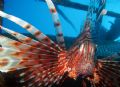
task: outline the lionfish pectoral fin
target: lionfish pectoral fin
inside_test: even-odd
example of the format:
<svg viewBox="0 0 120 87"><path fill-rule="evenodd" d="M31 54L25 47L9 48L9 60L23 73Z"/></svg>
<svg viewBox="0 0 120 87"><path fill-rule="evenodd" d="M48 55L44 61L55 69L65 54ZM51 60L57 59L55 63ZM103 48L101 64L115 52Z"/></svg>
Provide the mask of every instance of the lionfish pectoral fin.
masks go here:
<svg viewBox="0 0 120 87"><path fill-rule="evenodd" d="M46 87L44 86L52 86L52 84L59 84L60 81L63 77L64 73L65 73L67 68L66 67L67 61L65 57L66 57L66 53L64 52L59 53L56 57L49 57L45 59L41 57L39 61L39 64L34 65L30 67L29 66L27 70L20 73L18 73L15 75L20 77L22 78L18 81L21 83L26 83L27 87L29 85L38 86L38 87L42 86Z"/></svg>
<svg viewBox="0 0 120 87"><path fill-rule="evenodd" d="M91 85L97 86L101 86L112 87L116 87L120 85L119 79L120 79L119 73L120 73L119 69L120 65L120 61L116 61L106 60L99 59L101 60L98 60L95 68L93 73L93 77L91 78L92 77L88 77L88 80L93 84Z"/></svg>

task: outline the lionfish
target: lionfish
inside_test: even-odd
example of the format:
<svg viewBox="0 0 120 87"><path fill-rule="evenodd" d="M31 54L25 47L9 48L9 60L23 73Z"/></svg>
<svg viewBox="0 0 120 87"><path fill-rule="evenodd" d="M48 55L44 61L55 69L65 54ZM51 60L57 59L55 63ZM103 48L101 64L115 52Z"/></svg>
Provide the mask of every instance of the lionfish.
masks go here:
<svg viewBox="0 0 120 87"><path fill-rule="evenodd" d="M99 59L95 58L95 54L97 46L92 39L94 38L91 32L94 31L95 22L98 21L101 16L107 12L103 7L105 4L105 0L90 0L90 4L88 10L85 23L81 33L79 37L75 42L70 48L71 49L66 49L65 46L64 39L60 22L56 9L52 1L50 0L45 0L53 18L55 29L56 27L56 34L57 44L44 34L35 27L27 22L19 18L1 11L0 12L0 16L9 20L15 23L24 28L34 36L37 38L35 39L32 38L11 30L2 26L0 26L0 28L10 34L17 39L15 40L2 35L0 37L0 71L5 72L16 72L13 74L17 77L15 78L20 78L19 81L20 84L23 84L22 87L50 87L54 84L59 84L61 87L61 84L65 81L66 77L66 76L71 78L76 79L79 77L83 78L81 87L87 87L86 83L84 79L84 78L88 80L90 82L91 86L92 87L119 87L120 85L120 69L120 62L115 59L119 57L120 53L117 53L111 56L104 58ZM95 14L98 13L97 15Z"/></svg>

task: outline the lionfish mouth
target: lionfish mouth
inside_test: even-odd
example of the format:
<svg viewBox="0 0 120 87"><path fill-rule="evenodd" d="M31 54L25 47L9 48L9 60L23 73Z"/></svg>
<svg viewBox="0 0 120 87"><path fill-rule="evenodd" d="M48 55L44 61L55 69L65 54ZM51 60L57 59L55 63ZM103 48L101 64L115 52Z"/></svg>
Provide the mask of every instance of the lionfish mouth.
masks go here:
<svg viewBox="0 0 120 87"><path fill-rule="evenodd" d="M73 57L69 62L69 76L72 78L76 79L79 75L83 76L87 76L92 74L94 70L94 53L95 47L91 42L87 41L83 43L82 43L80 47L74 51L74 53L70 56Z"/></svg>

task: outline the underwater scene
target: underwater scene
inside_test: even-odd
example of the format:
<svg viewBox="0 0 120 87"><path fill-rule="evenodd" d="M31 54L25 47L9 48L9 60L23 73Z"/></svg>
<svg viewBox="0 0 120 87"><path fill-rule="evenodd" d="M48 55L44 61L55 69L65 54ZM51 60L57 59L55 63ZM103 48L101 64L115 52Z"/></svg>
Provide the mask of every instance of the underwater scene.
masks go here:
<svg viewBox="0 0 120 87"><path fill-rule="evenodd" d="M120 27L120 0L0 0L0 87L120 87Z"/></svg>

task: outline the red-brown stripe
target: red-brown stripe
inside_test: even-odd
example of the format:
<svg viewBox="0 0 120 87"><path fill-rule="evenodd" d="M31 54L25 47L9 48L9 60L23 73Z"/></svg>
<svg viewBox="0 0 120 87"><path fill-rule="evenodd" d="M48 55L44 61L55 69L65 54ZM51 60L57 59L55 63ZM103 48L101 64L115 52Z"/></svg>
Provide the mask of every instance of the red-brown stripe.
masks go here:
<svg viewBox="0 0 120 87"><path fill-rule="evenodd" d="M46 37L42 40L49 43L48 44L50 43L50 39L47 37Z"/></svg>
<svg viewBox="0 0 120 87"><path fill-rule="evenodd" d="M2 52L4 50L1 46L0 48L0 52Z"/></svg>
<svg viewBox="0 0 120 87"><path fill-rule="evenodd" d="M17 56L17 57L23 54L23 52L16 52L10 55Z"/></svg>
<svg viewBox="0 0 120 87"><path fill-rule="evenodd" d="M58 22L54 23L54 26L60 26L60 24L61 23Z"/></svg>
<svg viewBox="0 0 120 87"><path fill-rule="evenodd" d="M64 35L61 33L58 34L59 38L60 37Z"/></svg>
<svg viewBox="0 0 120 87"><path fill-rule="evenodd" d="M17 47L21 45L21 43L19 42L12 42L11 44Z"/></svg>
<svg viewBox="0 0 120 87"><path fill-rule="evenodd" d="M26 24L24 28L29 29L31 28L31 25L29 23L27 26Z"/></svg>
<svg viewBox="0 0 120 87"><path fill-rule="evenodd" d="M18 33L14 32L15 33L11 33L16 36Z"/></svg>
<svg viewBox="0 0 120 87"><path fill-rule="evenodd" d="M31 42L33 40L31 38L27 37L27 39L26 37L24 41L27 43Z"/></svg>
<svg viewBox="0 0 120 87"><path fill-rule="evenodd" d="M35 34L35 36L37 36L41 34L41 32L40 31L36 31Z"/></svg>
<svg viewBox="0 0 120 87"><path fill-rule="evenodd" d="M56 11L56 9L50 9L50 12L55 13Z"/></svg>
<svg viewBox="0 0 120 87"><path fill-rule="evenodd" d="M1 59L0 62L0 67L2 67L6 66L9 62L9 60L7 59Z"/></svg>

